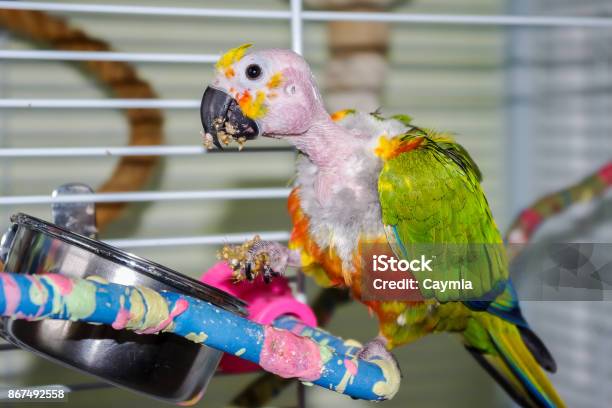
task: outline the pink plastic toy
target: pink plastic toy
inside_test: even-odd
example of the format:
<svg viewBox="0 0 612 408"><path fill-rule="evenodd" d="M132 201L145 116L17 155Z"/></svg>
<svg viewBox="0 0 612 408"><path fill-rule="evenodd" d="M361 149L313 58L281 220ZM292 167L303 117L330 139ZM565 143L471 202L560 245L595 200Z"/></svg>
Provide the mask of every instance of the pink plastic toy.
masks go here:
<svg viewBox="0 0 612 408"><path fill-rule="evenodd" d="M306 325L316 327L317 323L316 317L309 306L298 301L294 297L287 281L284 277L277 277L267 285L259 275L253 282L245 281L234 283L232 276L234 271L224 262L219 262L202 275L200 281L215 287L241 299L248 304L249 319L261 324L270 324L279 317L286 315L294 316L300 320ZM240 373L256 371L262 369L257 365L232 355L224 354L219 366L220 370L227 373Z"/></svg>

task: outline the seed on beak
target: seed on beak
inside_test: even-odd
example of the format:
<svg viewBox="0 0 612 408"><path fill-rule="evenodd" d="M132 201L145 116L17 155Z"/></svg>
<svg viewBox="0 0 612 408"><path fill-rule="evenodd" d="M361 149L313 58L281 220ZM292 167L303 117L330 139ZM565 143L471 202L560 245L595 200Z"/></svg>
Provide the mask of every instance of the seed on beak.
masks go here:
<svg viewBox="0 0 612 408"><path fill-rule="evenodd" d="M204 93L200 107L200 115L205 134L211 134L213 145L219 148L230 145L233 138L241 148L247 140L254 140L259 134L259 128L256 121L246 116L242 111L237 100L232 96L223 90L208 86ZM239 140L241 137L245 139L241 143ZM205 140L206 145L208 146L207 140Z"/></svg>
<svg viewBox="0 0 612 408"><path fill-rule="evenodd" d="M218 139L223 145L228 146L234 140L238 143L240 152L242 150L247 140L247 138L243 136L236 138L235 135L239 133L238 129L230 122L221 117L213 119L213 125L215 129ZM212 135L206 133L205 138L205 144L208 149L211 149L214 145L214 139Z"/></svg>
<svg viewBox="0 0 612 408"><path fill-rule="evenodd" d="M241 137L239 138L238 138L237 142L239 146L238 148L240 152L241 151L242 151L246 142L247 139L245 137Z"/></svg>
<svg viewBox="0 0 612 408"><path fill-rule="evenodd" d="M221 129L224 124L224 118L222 117L218 117L213 120L213 126L217 131Z"/></svg>
<svg viewBox="0 0 612 408"><path fill-rule="evenodd" d="M221 143L222 143L226 146L228 146L230 143L232 139L230 135L224 131L223 130L219 130L217 134L217 136Z"/></svg>
<svg viewBox="0 0 612 408"><path fill-rule="evenodd" d="M214 140L213 136L209 133L204 133L204 131L202 131L200 132L203 138L203 143L206 149L209 150L213 149L214 147Z"/></svg>
<svg viewBox="0 0 612 408"><path fill-rule="evenodd" d="M233 136L234 135L237 133L237 129L234 126L234 125L229 122L226 122L225 125L225 131L229 134Z"/></svg>

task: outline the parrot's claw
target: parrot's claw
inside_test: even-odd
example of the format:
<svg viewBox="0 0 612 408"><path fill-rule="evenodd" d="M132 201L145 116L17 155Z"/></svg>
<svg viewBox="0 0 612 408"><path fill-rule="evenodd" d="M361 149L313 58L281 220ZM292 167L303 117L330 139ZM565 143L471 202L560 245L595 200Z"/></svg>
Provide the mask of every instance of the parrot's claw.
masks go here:
<svg viewBox="0 0 612 408"><path fill-rule="evenodd" d="M288 266L296 266L295 263L299 261L299 257L286 247L276 242L270 241L263 241L257 236L252 239L239 246L226 246L219 252L219 258L227 261L234 271L235 281L245 280L253 281L260 273L265 283L270 283L273 277L281 276L285 273Z"/></svg>
<svg viewBox="0 0 612 408"><path fill-rule="evenodd" d="M246 266L245 264L244 274L247 279L247 280L251 281L254 279L254 275L252 269L252 263L247 261Z"/></svg>
<svg viewBox="0 0 612 408"><path fill-rule="evenodd" d="M265 283L270 283L273 277L280 276L281 274L274 271L272 269L269 265L265 264L264 266L263 275L263 279Z"/></svg>
<svg viewBox="0 0 612 408"><path fill-rule="evenodd" d="M263 241L256 238L247 253L244 270L244 274L247 279L252 281L260 272L265 283L270 283L273 277L284 275L288 266L289 252L288 248L276 242L270 241Z"/></svg>

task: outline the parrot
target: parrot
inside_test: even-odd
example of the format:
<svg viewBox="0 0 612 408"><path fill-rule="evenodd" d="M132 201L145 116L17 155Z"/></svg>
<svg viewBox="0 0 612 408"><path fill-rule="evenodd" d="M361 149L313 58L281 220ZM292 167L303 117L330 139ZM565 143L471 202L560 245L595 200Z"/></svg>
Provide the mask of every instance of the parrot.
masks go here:
<svg viewBox="0 0 612 408"><path fill-rule="evenodd" d="M349 109L329 114L309 66L304 58L290 50L280 49L250 50L250 43L228 50L216 63L214 76L203 95L200 110L205 144L221 148L233 141L243 144L260 136L289 142L297 151L296 173L288 200L292 229L288 245L273 241L256 241L248 252L244 276L252 280L255 260L266 254L263 277L267 281L291 268L300 268L320 285L349 288L353 297L365 304L379 321L379 334L363 346L359 357L385 359L395 367L394 375L401 376L400 368L391 351L430 334L445 332L455 334L469 353L518 404L524 407L565 407L564 403L544 371L556 372L556 364L552 355L524 318L510 276L503 241L480 183L482 179L480 170L465 148L456 142L452 133L416 126L408 115L383 116L379 111L372 113ZM419 284L420 298L404 300L365 299L362 276L367 268L361 257L364 245L373 244L386 246L399 260L410 260L419 248L432 246L443 261L433 274L437 277L470 279L474 290L425 288L427 271L412 273Z"/></svg>

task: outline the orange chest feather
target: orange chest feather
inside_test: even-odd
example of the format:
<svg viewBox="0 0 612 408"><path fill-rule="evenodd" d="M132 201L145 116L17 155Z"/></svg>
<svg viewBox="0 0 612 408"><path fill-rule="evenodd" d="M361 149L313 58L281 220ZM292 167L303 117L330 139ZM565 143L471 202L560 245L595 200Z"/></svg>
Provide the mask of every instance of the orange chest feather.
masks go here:
<svg viewBox="0 0 612 408"><path fill-rule="evenodd" d="M407 342L419 337L424 333L433 330L435 324L431 322L423 325L420 329L414 332L398 326L398 319L410 309L427 307L426 303L419 301L362 301L361 296L361 278L363 262L359 248L354 256L350 271L344 268L342 260L332 248L320 248L310 233L310 222L308 217L302 210L297 189L294 189L289 196L288 207L293 226L289 245L291 249L298 250L301 254L303 271L310 275L320 284L326 286L345 286L350 288L353 297L367 305L370 311L377 316L381 333L388 339L393 347ZM373 243L386 243L386 237L380 237L380 240ZM368 243L374 241L368 239Z"/></svg>
<svg viewBox="0 0 612 408"><path fill-rule="evenodd" d="M304 213L301 207L297 189L293 189L288 200L288 207L293 226L290 241L290 247L299 251L302 256L302 266L307 272L317 264L322 266L329 280L329 286L345 285L345 281L343 277L342 261L338 255L330 248L321 249L310 234L310 223L308 218Z"/></svg>
<svg viewBox="0 0 612 408"><path fill-rule="evenodd" d="M360 245L353 255L349 267L336 252L333 247L321 248L313 237L310 231L310 221L307 215L302 210L297 189L293 189L289 197L288 206L293 225L290 241L290 248L300 251L302 258L302 268L308 273L314 276L318 282L327 286L346 286L350 288L355 296L359 298L361 291L360 287L362 267L362 261ZM325 275L327 282L323 282L319 279L321 274ZM378 241L386 242L386 237L380 237ZM372 243L372 239L368 239L368 243Z"/></svg>

